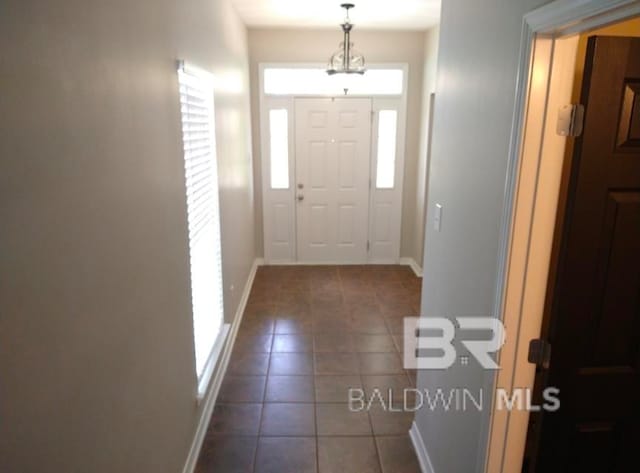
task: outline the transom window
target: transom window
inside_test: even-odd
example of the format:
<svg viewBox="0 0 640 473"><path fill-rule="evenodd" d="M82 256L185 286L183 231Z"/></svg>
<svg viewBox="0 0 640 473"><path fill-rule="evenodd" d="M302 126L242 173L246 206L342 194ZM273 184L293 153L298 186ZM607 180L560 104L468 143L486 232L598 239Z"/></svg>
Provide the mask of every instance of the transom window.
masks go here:
<svg viewBox="0 0 640 473"><path fill-rule="evenodd" d="M268 95L344 95L346 89L349 95L364 95L368 96L379 95L400 96L403 92L404 73L402 69L369 69L364 75L352 74L347 75L343 74L329 75L321 68L264 68L264 93Z"/></svg>

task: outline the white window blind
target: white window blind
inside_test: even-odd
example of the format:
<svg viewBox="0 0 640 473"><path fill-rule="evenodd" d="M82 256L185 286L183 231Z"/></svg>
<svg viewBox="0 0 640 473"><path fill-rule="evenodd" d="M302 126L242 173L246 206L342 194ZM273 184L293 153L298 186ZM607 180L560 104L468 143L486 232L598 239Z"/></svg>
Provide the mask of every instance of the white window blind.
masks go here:
<svg viewBox="0 0 640 473"><path fill-rule="evenodd" d="M178 71L183 137L190 260L191 283L196 369L200 386L213 359L217 340L223 326L223 291L217 165L215 135L213 77L206 72L181 65Z"/></svg>
<svg viewBox="0 0 640 473"><path fill-rule="evenodd" d="M348 89L349 95L399 95L403 94L404 71L400 69L368 69L364 75L352 74L343 74L327 75L325 68L289 68L269 67L264 69L264 93L268 95L344 95L344 88Z"/></svg>

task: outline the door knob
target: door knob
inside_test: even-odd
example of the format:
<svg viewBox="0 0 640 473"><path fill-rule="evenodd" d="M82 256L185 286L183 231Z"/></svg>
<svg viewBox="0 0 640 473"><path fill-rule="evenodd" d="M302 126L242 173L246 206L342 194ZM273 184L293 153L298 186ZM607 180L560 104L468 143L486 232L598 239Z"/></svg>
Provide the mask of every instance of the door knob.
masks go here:
<svg viewBox="0 0 640 473"><path fill-rule="evenodd" d="M303 201L304 199L304 195L298 195L297 198L298 201Z"/></svg>
<svg viewBox="0 0 640 473"><path fill-rule="evenodd" d="M303 189L304 188L304 184L300 183L296 186L300 189Z"/></svg>

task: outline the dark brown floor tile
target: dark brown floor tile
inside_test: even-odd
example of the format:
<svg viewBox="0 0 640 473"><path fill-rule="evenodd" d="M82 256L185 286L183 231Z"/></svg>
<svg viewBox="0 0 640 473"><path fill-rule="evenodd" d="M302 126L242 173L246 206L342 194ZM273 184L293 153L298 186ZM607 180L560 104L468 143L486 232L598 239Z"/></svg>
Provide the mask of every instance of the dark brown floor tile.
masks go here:
<svg viewBox="0 0 640 473"><path fill-rule="evenodd" d="M349 388L353 389L352 398L356 400L363 390L369 395L374 388L379 388L384 401L389 402L387 390L391 389L397 403L399 394L408 386L415 386L415 371L405 371L401 364L403 328L403 317L419 314L421 282L409 268L395 265L319 266L284 266L263 266L258 269L226 376L223 382L197 468L200 473L226 473L255 472L299 473L316 472L316 452L319 459L321 473L355 473L380 472L376 441L385 473L413 473L416 469L416 459L406 434L414 414L390 412L375 403L367 414L348 412ZM255 439L261 428L265 437ZM319 430L318 448L314 437ZM382 435L374 442L372 435ZM253 466L256 449L258 461Z"/></svg>
<svg viewBox="0 0 640 473"><path fill-rule="evenodd" d="M378 306L375 302L375 290L368 288L364 289L353 289L343 290L343 295L345 303L347 306L355 308L360 307L374 308Z"/></svg>
<svg viewBox="0 0 640 473"><path fill-rule="evenodd" d="M403 436L385 437L377 437L376 441L383 473L421 473L421 471L416 454L411 441L408 435Z"/></svg>
<svg viewBox="0 0 640 473"><path fill-rule="evenodd" d="M395 278L387 272L386 275L388 277L381 277L373 280L372 284L376 291L377 296L381 299L389 297L389 295L399 293L405 295L407 290L403 283L399 278Z"/></svg>
<svg viewBox="0 0 640 473"><path fill-rule="evenodd" d="M328 315L323 317L319 316L315 316L313 320L313 329L314 333L342 333L349 332L351 328L350 324L350 320L348 316L341 316Z"/></svg>
<svg viewBox="0 0 640 473"><path fill-rule="evenodd" d="M356 333L371 334L389 334L388 329L384 318L380 316L353 315L351 318L351 323L352 331Z"/></svg>
<svg viewBox="0 0 640 473"><path fill-rule="evenodd" d="M413 369L409 369L404 371L406 372L406 373L409 378L410 381L414 387L417 385L417 370Z"/></svg>
<svg viewBox="0 0 640 473"><path fill-rule="evenodd" d="M292 274L286 277L283 277L282 280L281 292L298 293L303 293L308 294L310 290L310 282L309 278L302 276L297 276Z"/></svg>
<svg viewBox="0 0 640 473"><path fill-rule="evenodd" d="M217 404L212 415L207 435L212 434L245 435L257 435L258 433L262 408L261 404L247 404Z"/></svg>
<svg viewBox="0 0 640 473"><path fill-rule="evenodd" d="M339 310L344 304L344 300L340 291L333 292L329 292L317 293L312 292L311 301L311 305L312 311L324 311Z"/></svg>
<svg viewBox="0 0 640 473"><path fill-rule="evenodd" d="M254 333L250 332L246 333L241 330L234 344L234 351L241 353L268 353L271 351L273 335L267 334Z"/></svg>
<svg viewBox="0 0 640 473"><path fill-rule="evenodd" d="M317 403L316 407L317 431L318 436L353 435L371 435L371 426L368 413L365 409L358 411L350 409L350 404L334 403Z"/></svg>
<svg viewBox="0 0 640 473"><path fill-rule="evenodd" d="M407 435L416 413L409 410L405 411L402 405L383 405L378 402L373 402L369 411L370 418L373 429L374 435Z"/></svg>
<svg viewBox="0 0 640 473"><path fill-rule="evenodd" d="M374 393L378 396L382 396L385 402L404 403L405 395L409 406L412 405L415 398L415 392L411 383L407 375L403 373L395 375L362 375L362 382L368 398L372 397Z"/></svg>
<svg viewBox="0 0 640 473"><path fill-rule="evenodd" d="M399 374L404 373L404 371L400 357L395 353L361 353L359 356L359 368L362 375L389 374Z"/></svg>
<svg viewBox="0 0 640 473"><path fill-rule="evenodd" d="M255 472L258 473L317 473L316 446L316 442L315 438L307 437L261 437L259 441ZM227 473L224 469L218 473Z"/></svg>
<svg viewBox="0 0 640 473"><path fill-rule="evenodd" d="M257 441L257 437L218 435L210 435L206 437L201 450L196 468L194 473L253 473L254 459Z"/></svg>
<svg viewBox="0 0 640 473"><path fill-rule="evenodd" d="M365 303L353 304L349 305L349 310L351 315L362 319L382 317L382 310L374 299L370 299Z"/></svg>
<svg viewBox="0 0 640 473"><path fill-rule="evenodd" d="M387 304L381 303L380 305L381 311L383 316L388 317L415 317L419 314L414 305L411 301L406 301L400 304Z"/></svg>
<svg viewBox="0 0 640 473"><path fill-rule="evenodd" d="M347 332L341 333L322 332L320 333L314 333L314 351L319 352L353 352L355 351L351 334Z"/></svg>
<svg viewBox="0 0 640 473"><path fill-rule="evenodd" d="M265 402L314 402L315 397L314 390L314 381L312 376L269 376L267 383L267 387L265 397Z"/></svg>
<svg viewBox="0 0 640 473"><path fill-rule="evenodd" d="M299 317L292 316L288 317L276 318L274 333L279 334L287 334L310 333L312 329L312 321L310 317Z"/></svg>
<svg viewBox="0 0 640 473"><path fill-rule="evenodd" d="M380 468L376 448L373 437L318 437L318 451L319 469L320 473L380 473Z"/></svg>
<svg viewBox="0 0 640 473"><path fill-rule="evenodd" d="M349 353L315 353L315 373L320 375L325 374L357 374L359 370L358 360L355 354Z"/></svg>
<svg viewBox="0 0 640 473"><path fill-rule="evenodd" d="M240 353L234 352L232 355L227 372L231 375L267 375L270 354L252 353Z"/></svg>
<svg viewBox="0 0 640 473"><path fill-rule="evenodd" d="M264 318L273 317L276 312L276 304L273 300L260 297L255 297L251 293L245 308L243 317L252 318Z"/></svg>
<svg viewBox="0 0 640 473"><path fill-rule="evenodd" d="M239 334L246 335L268 335L274 333L275 323L275 319L271 318L267 318L249 317L244 316L239 330Z"/></svg>
<svg viewBox="0 0 640 473"><path fill-rule="evenodd" d="M399 282L400 286L397 288L390 289L385 287L381 288L376 292L376 296L379 302L384 305L400 305L409 302L413 303L413 293L409 291Z"/></svg>
<svg viewBox="0 0 640 473"><path fill-rule="evenodd" d="M363 389L362 383L359 375L321 375L315 377L315 384L316 402L335 402L346 403L349 399L350 390L356 390L354 396L358 396L358 391Z"/></svg>
<svg viewBox="0 0 640 473"><path fill-rule="evenodd" d="M219 392L217 400L221 403L237 403L242 402L261 403L264 399L266 376L239 376L227 375L224 379Z"/></svg>
<svg viewBox="0 0 640 473"><path fill-rule="evenodd" d="M341 296L341 289L340 280L337 278L329 278L327 279L321 279L312 281L310 287L312 295L319 294L334 295Z"/></svg>
<svg viewBox="0 0 640 473"><path fill-rule="evenodd" d="M354 342L356 351L363 353L392 353L396 351L394 342L390 335L354 334Z"/></svg>
<svg viewBox="0 0 640 473"><path fill-rule="evenodd" d="M273 348L273 352L278 353L313 352L313 337L309 334L278 334L274 336Z"/></svg>
<svg viewBox="0 0 640 473"><path fill-rule="evenodd" d="M310 316L311 314L310 296L298 293L286 293L279 298L285 300L277 305L277 310L276 315L279 317L285 317L294 316L299 317L306 316Z"/></svg>
<svg viewBox="0 0 640 473"><path fill-rule="evenodd" d="M313 360L311 354L301 353L279 353L271 355L271 361L269 375L313 375Z"/></svg>
<svg viewBox="0 0 640 473"><path fill-rule="evenodd" d="M316 431L315 426L315 421L314 404L310 403L306 404L300 403L269 403L264 405L260 431L261 436L315 436Z"/></svg>
<svg viewBox="0 0 640 473"><path fill-rule="evenodd" d="M404 337L401 335L392 335L396 349L401 357L405 356L404 355Z"/></svg>
<svg viewBox="0 0 640 473"><path fill-rule="evenodd" d="M348 319L350 315L350 309L348 305L344 304L341 304L328 308L320 306L312 306L311 310L311 314L314 320L323 319Z"/></svg>
<svg viewBox="0 0 640 473"><path fill-rule="evenodd" d="M404 317L389 317L384 319L387 325L389 332L394 335L404 335Z"/></svg>

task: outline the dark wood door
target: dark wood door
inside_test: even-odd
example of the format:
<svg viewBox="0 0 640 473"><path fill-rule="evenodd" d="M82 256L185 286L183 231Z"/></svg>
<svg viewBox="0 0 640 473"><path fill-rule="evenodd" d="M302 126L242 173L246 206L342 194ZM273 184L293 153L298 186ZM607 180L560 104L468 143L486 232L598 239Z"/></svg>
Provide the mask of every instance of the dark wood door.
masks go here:
<svg viewBox="0 0 640 473"><path fill-rule="evenodd" d="M576 140L573 157L566 173L565 200L557 238L554 282L548 293L550 305L542 331L552 346L550 369L537 383L560 388L561 407L557 412L541 414L536 451L532 459L532 470L538 472L640 472L640 38L590 37L588 44L581 100L586 109L583 135Z"/></svg>

